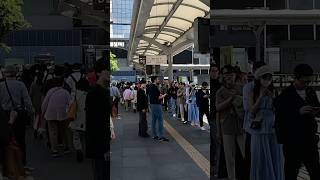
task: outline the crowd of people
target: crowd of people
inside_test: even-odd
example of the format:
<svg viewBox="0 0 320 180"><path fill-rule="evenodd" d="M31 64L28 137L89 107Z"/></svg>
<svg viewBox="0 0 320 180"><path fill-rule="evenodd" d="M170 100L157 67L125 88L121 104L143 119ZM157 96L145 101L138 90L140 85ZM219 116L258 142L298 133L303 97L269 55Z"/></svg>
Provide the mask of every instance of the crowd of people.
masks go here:
<svg viewBox="0 0 320 180"><path fill-rule="evenodd" d="M33 136L35 140L45 140L48 147L48 151L53 158L58 158L73 151L75 155L75 160L79 163L83 162L84 158L92 159L94 164L93 172L95 180L105 180L108 176L109 145L110 139L114 139L115 135L109 109L111 101L109 89L110 77L110 64L106 60L100 59L95 63L94 68L90 71L86 71L81 64L65 65L38 64L21 68L15 65L8 65L1 69L0 84L0 119L1 123L0 128L0 176L12 180L25 177L32 177L34 168L30 167L28 160L34 158L26 155L26 147L31 145L25 140L30 126L33 128Z"/></svg>
<svg viewBox="0 0 320 180"><path fill-rule="evenodd" d="M213 100L211 111L211 117L209 123L211 127L211 152L212 171L211 176L218 178L223 178L243 180L296 180L300 169L303 163L309 173L310 179L315 180L320 179L320 171L318 145L319 138L317 134L317 123L315 118L320 116L319 103L318 98L315 91L310 84L314 80L314 76L312 68L306 64L297 65L294 70L294 80L289 87L275 88L273 81L273 73L270 67L261 62L254 63L254 72L245 77L234 67L230 65L224 66L221 70L215 65L211 65L211 92Z"/></svg>
<svg viewBox="0 0 320 180"><path fill-rule="evenodd" d="M112 117L120 119L118 109L119 103L124 104L124 109L128 112L131 108L133 112L145 113L145 112L151 111L153 132L154 138L156 138L155 127L153 126L155 123L160 121L161 125L159 125L160 130L162 133L162 120L163 122L162 112L167 111L170 119L176 119L181 121L182 123L191 125L199 128L204 131L208 130L210 128L205 126L203 119L205 114L208 119L209 115L209 103L210 93L208 87L208 82L203 82L200 89L199 86L192 82L188 84L184 82L178 82L160 81L159 77L153 76L149 82L142 80L138 82L113 82L111 88L111 95L113 98L113 108ZM149 137L148 133L142 133L142 137Z"/></svg>
<svg viewBox="0 0 320 180"><path fill-rule="evenodd" d="M320 117L320 105L315 91L310 84L314 79L313 69L308 64L299 64L294 70L294 80L289 87L275 87L273 81L273 73L271 68L263 62L255 62L253 72L248 74L242 72L236 67L229 65L220 68L216 65L211 65L210 74L210 91L207 82L203 82L200 89L195 83L161 81L157 76L151 77L151 82L141 81L137 83L113 83L111 96L113 97L113 118L119 118L118 103L124 103L126 112L132 108L133 112L139 111L140 118L138 135L142 137L151 137L148 133L147 113L150 112L151 120L151 131L154 140L170 141L164 136L163 123L163 112L167 111L169 119L180 119L183 123L198 127L202 130L206 130L203 121L204 113L207 117L210 129L211 145L211 177L245 180L291 180L296 179L302 164L308 170L311 180L320 180L320 172L317 129L316 117Z"/></svg>

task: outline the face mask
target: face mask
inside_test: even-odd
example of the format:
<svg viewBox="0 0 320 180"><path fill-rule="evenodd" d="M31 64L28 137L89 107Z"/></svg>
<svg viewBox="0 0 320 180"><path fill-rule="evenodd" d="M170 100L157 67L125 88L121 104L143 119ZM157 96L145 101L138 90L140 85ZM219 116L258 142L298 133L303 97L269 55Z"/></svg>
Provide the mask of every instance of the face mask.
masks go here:
<svg viewBox="0 0 320 180"><path fill-rule="evenodd" d="M262 78L261 83L261 84L263 87L267 87L273 82L270 80L263 80Z"/></svg>

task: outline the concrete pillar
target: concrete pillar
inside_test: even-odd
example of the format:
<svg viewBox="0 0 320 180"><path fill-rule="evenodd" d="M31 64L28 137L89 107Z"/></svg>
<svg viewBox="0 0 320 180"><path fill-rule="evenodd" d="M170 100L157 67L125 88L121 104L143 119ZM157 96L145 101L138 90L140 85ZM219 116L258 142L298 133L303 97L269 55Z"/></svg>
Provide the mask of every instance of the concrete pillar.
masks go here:
<svg viewBox="0 0 320 180"><path fill-rule="evenodd" d="M167 54L168 64L168 77L169 81L172 81L173 79L173 65L172 67L173 63L173 59L171 53L169 53Z"/></svg>

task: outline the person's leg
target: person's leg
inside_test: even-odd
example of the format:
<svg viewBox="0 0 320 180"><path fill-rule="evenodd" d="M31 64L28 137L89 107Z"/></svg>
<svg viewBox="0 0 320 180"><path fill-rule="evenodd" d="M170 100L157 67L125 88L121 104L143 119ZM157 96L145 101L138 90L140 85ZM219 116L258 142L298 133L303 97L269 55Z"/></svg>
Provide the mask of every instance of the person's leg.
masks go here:
<svg viewBox="0 0 320 180"><path fill-rule="evenodd" d="M52 120L48 121L47 122L48 126L49 136L51 147L51 151L54 152L58 152L58 147L57 149L58 141L58 121Z"/></svg>
<svg viewBox="0 0 320 180"><path fill-rule="evenodd" d="M301 153L299 151L297 146L292 145L288 145L284 144L283 147L283 152L285 160L284 169L285 175L285 179L288 180L296 180L301 166L302 161L300 155L301 157Z"/></svg>
<svg viewBox="0 0 320 180"><path fill-rule="evenodd" d="M68 127L69 123L67 120L63 120L65 121L60 121L60 127L59 127L61 134L62 140L64 147L65 150L69 151L71 148L72 137L72 133L70 132L70 128Z"/></svg>
<svg viewBox="0 0 320 180"><path fill-rule="evenodd" d="M320 180L320 165L318 148L316 143L312 144L311 143L308 147L304 147L303 160L305 162L303 162L306 167L307 171L308 171L310 176L310 180Z"/></svg>
<svg viewBox="0 0 320 180"><path fill-rule="evenodd" d="M73 145L75 150L78 151L82 151L82 147L81 138L80 132L76 130L73 130Z"/></svg>
<svg viewBox="0 0 320 180"><path fill-rule="evenodd" d="M245 148L246 136L243 132L243 134L237 136L237 140L236 138L240 151L241 151L242 158L246 157L245 156Z"/></svg>
<svg viewBox="0 0 320 180"><path fill-rule="evenodd" d="M199 108L199 117L200 127L203 127L203 116L205 112L204 113L204 108L200 107Z"/></svg>
<svg viewBox="0 0 320 180"><path fill-rule="evenodd" d="M185 117L185 113L184 104L181 104L179 105L181 117L181 121L184 121L185 120L184 115Z"/></svg>
<svg viewBox="0 0 320 180"><path fill-rule="evenodd" d="M151 104L150 106L152 117L152 124L151 124L153 136L155 137L159 135L157 135L156 124L156 120L157 116L156 112L155 105Z"/></svg>
<svg viewBox="0 0 320 180"><path fill-rule="evenodd" d="M94 179L95 180L106 180L108 178L107 175L107 161L103 159L94 159L93 162Z"/></svg>
<svg viewBox="0 0 320 180"><path fill-rule="evenodd" d="M164 133L163 120L164 122L162 113L161 105L159 105L158 108L158 119L157 117L158 125L158 129L159 137L162 138L164 137Z"/></svg>
<svg viewBox="0 0 320 180"><path fill-rule="evenodd" d="M13 126L14 135L15 139L17 142L20 148L21 148L22 156L23 165L25 166L27 162L26 157L26 143L25 138L26 132L26 128L24 124L24 123L19 124L19 123L15 124Z"/></svg>
<svg viewBox="0 0 320 180"><path fill-rule="evenodd" d="M147 117L146 112L142 112L142 133L145 137L146 136L148 135L147 130L148 132L148 128Z"/></svg>
<svg viewBox="0 0 320 180"><path fill-rule="evenodd" d="M142 126L143 126L142 123L143 113L141 110L139 113L139 128L138 135L141 136L143 135L143 133Z"/></svg>
<svg viewBox="0 0 320 180"><path fill-rule="evenodd" d="M176 109L176 99L173 99L172 97L172 105L173 117L176 117L177 114Z"/></svg>
<svg viewBox="0 0 320 180"><path fill-rule="evenodd" d="M233 180L234 179L236 178L235 165L235 160L236 146L235 142L236 140L234 135L223 135L223 142L225 157L227 169L228 174L228 178Z"/></svg>

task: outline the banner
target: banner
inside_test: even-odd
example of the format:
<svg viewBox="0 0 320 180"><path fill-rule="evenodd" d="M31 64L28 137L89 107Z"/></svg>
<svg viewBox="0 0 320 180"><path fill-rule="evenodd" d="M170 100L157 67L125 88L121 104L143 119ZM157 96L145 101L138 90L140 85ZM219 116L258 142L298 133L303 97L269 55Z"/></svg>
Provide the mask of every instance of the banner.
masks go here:
<svg viewBox="0 0 320 180"><path fill-rule="evenodd" d="M163 55L159 56L146 56L146 65L157 65L168 64L167 60L167 56L166 55Z"/></svg>

